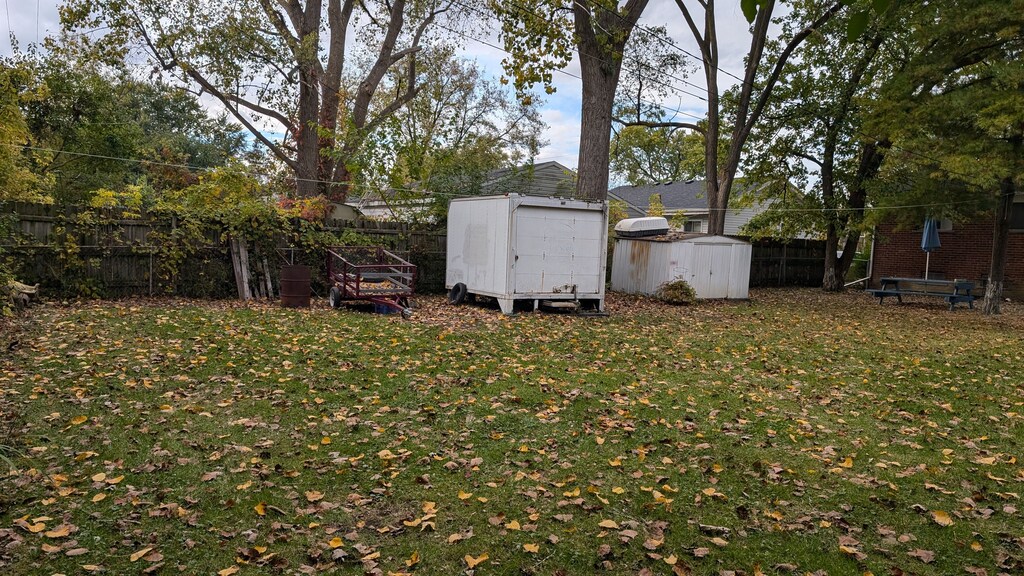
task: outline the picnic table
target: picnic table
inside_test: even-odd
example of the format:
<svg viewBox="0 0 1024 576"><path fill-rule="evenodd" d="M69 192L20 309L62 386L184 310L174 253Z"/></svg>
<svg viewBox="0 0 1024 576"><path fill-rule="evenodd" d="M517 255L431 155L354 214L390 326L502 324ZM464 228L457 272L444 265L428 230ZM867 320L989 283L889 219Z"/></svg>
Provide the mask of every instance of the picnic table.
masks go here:
<svg viewBox="0 0 1024 576"><path fill-rule="evenodd" d="M949 309L953 310L957 303L966 302L972 310L975 297L971 293L975 286L973 282L959 279L949 280L885 277L880 279L880 288L866 290L874 296L879 298L879 304L883 303L885 297L896 297L899 303L903 303L902 296L906 295L940 297L946 300L949 305Z"/></svg>

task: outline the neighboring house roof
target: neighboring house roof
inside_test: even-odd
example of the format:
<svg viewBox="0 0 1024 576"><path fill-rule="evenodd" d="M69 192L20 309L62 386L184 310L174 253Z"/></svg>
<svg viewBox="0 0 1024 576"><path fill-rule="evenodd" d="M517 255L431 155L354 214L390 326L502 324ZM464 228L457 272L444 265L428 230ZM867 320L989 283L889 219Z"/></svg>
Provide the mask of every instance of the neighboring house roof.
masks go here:
<svg viewBox="0 0 1024 576"><path fill-rule="evenodd" d="M576 173L558 162L551 161L538 164L529 164L517 167L494 170L488 174L481 186L481 193L486 195L516 193L539 196L571 196L575 189Z"/></svg>
<svg viewBox="0 0 1024 576"><path fill-rule="evenodd" d="M706 214L708 210L708 205L705 189L705 180L686 180L648 185L636 186L619 186L608 191L609 198L620 200L626 203L627 210L632 218L646 215L650 202L650 197L655 194L659 194L666 213L670 214L680 212L688 214ZM733 189L733 198L738 198L742 195L744 188L742 183L736 182Z"/></svg>

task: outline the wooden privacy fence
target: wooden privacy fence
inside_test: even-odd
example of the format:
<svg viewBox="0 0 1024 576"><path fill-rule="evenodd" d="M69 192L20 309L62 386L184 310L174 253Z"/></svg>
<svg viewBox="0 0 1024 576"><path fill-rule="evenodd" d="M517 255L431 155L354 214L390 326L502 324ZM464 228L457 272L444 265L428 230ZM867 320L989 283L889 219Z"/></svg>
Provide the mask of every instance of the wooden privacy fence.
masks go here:
<svg viewBox="0 0 1024 576"><path fill-rule="evenodd" d="M19 278L29 283L39 283L51 294L115 297L166 294L197 297L232 297L237 295L230 241L222 227L211 224L203 228L203 242L187 254L168 254L156 240L170 238L181 223L171 216L132 213L122 209L101 209L37 204L9 203L0 206L0 256L12 260ZM361 220L332 220L325 223L325 230L336 234L351 231L400 253L419 267L419 292L441 291L444 287L445 235L443 231L418 229L407 224ZM278 266L288 263L301 263L313 266L314 294L325 295L324 255L321 251L292 246L283 233L271 241L274 253L263 253L252 259L250 270L270 276L276 287ZM174 257L182 260L174 263L174 277L160 275ZM253 288L263 284L261 279L253 278Z"/></svg>
<svg viewBox="0 0 1024 576"><path fill-rule="evenodd" d="M750 287L789 286L802 286L821 287L824 275L825 241L797 239L786 242L772 239L751 240L752 246L750 280Z"/></svg>

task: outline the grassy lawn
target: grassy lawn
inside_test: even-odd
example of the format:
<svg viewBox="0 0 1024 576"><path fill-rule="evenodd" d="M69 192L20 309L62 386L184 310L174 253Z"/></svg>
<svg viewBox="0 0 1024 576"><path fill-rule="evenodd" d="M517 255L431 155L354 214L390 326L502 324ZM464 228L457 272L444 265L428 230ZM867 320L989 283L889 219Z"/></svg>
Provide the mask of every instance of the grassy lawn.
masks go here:
<svg viewBox="0 0 1024 576"><path fill-rule="evenodd" d="M608 319L530 313L504 319L496 310L450 306L428 297L413 320L319 307L304 312L256 305L155 300L36 307L29 318L0 326L0 442L18 450L0 489L0 573L215 574L592 574L1011 574L1024 568L1024 309L1010 305L999 319L962 309L949 313L941 302L881 306L861 293L827 297L811 290L754 291L752 302L673 308L619 296L611 299Z"/></svg>

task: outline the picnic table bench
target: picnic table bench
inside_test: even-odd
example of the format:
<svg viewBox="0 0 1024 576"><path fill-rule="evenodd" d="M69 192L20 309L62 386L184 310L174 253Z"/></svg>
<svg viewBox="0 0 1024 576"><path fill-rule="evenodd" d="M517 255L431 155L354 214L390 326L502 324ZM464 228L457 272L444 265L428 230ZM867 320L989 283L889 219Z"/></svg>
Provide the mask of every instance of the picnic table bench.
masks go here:
<svg viewBox="0 0 1024 576"><path fill-rule="evenodd" d="M972 310L975 297L970 293L974 288L974 283L966 280L946 280L886 277L881 279L879 288L866 290L874 296L878 298L881 305L885 297L896 297L901 304L903 295L942 297L949 303L949 309L953 310L957 303L966 302Z"/></svg>

